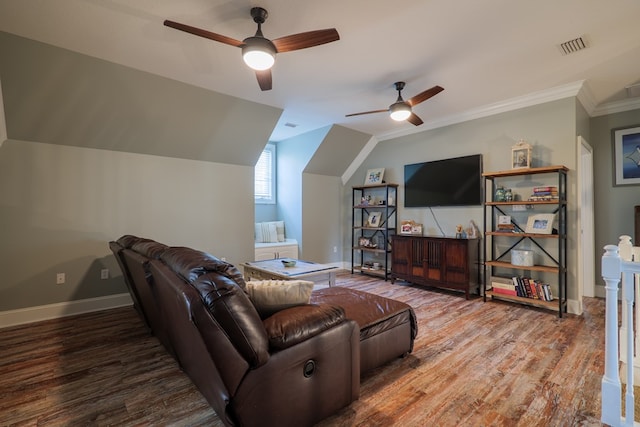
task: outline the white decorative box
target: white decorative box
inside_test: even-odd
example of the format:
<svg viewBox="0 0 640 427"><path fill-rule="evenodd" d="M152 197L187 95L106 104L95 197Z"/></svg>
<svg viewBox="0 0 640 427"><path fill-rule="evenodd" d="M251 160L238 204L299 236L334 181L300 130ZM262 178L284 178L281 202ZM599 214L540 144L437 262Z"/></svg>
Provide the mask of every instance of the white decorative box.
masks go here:
<svg viewBox="0 0 640 427"><path fill-rule="evenodd" d="M534 266L534 252L531 250L518 250L514 249L510 251L511 257L511 264L521 266Z"/></svg>

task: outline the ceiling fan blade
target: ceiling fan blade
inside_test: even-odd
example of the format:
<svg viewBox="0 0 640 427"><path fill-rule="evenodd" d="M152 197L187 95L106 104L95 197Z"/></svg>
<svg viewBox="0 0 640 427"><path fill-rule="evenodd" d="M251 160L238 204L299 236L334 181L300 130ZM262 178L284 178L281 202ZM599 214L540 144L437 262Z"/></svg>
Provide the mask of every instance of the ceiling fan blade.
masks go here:
<svg viewBox="0 0 640 427"><path fill-rule="evenodd" d="M198 28L168 20L164 20L164 25L169 27L205 38L216 41L233 46L238 47L242 47L244 44L244 42L222 35Z"/></svg>
<svg viewBox="0 0 640 427"><path fill-rule="evenodd" d="M339 35L336 28L329 29L317 30L285 36L272 40L272 42L276 47L278 53L292 51L312 47L336 41L340 39Z"/></svg>
<svg viewBox="0 0 640 427"><path fill-rule="evenodd" d="M259 85L262 91L267 91L272 89L272 74L270 69L266 69L268 70L264 70L260 71L256 70L256 75L258 82Z"/></svg>
<svg viewBox="0 0 640 427"><path fill-rule="evenodd" d="M414 113L412 113L406 120L416 126L423 124L423 122L421 118L419 117Z"/></svg>
<svg viewBox="0 0 640 427"><path fill-rule="evenodd" d="M422 92L408 100L409 105L413 107L414 106L436 95L445 89L437 85L433 87Z"/></svg>
<svg viewBox="0 0 640 427"><path fill-rule="evenodd" d="M387 109L379 109L381 110L376 110L364 112L354 113L345 115L345 117L348 117L362 115L377 113L386 112L390 111Z"/></svg>

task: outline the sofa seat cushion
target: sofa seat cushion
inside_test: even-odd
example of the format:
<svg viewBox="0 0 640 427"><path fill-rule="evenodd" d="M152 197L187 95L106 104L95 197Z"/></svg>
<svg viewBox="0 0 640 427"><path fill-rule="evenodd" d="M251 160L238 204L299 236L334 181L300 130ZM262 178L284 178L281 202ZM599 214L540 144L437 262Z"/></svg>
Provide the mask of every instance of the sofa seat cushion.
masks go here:
<svg viewBox="0 0 640 427"><path fill-rule="evenodd" d="M264 323L269 341L270 348L277 350L281 350L292 346L304 341L325 331L341 323L345 320L345 315L344 311L341 307L329 305L302 305L279 311L265 320Z"/></svg>
<svg viewBox="0 0 640 427"><path fill-rule="evenodd" d="M261 280L246 282L247 290L251 300L263 319L268 317L281 310L292 307L305 304L309 304L311 295L314 285L312 281L296 280Z"/></svg>
<svg viewBox="0 0 640 427"><path fill-rule="evenodd" d="M312 304L330 304L339 305L344 309L346 317L357 322L360 327L360 340L363 341L371 337L387 331L401 324L409 322L411 326L411 343L417 335L417 322L413 309L406 303L365 292L347 288L334 286L329 288L320 289L313 292L310 300Z"/></svg>

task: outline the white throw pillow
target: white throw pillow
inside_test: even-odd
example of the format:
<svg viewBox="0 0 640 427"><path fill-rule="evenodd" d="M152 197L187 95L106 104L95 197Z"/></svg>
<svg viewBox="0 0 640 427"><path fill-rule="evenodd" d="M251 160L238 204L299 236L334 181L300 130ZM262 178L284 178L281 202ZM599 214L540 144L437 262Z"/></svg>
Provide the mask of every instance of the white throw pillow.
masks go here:
<svg viewBox="0 0 640 427"><path fill-rule="evenodd" d="M277 237L278 242L282 242L285 241L285 228L284 221L276 221L272 223L274 223L276 227Z"/></svg>
<svg viewBox="0 0 640 427"><path fill-rule="evenodd" d="M264 280L260 281L249 281L246 283L248 292L251 300L263 319L281 310L292 307L310 303L310 297L313 289L314 283L310 281L298 280Z"/></svg>
<svg viewBox="0 0 640 427"><path fill-rule="evenodd" d="M260 243L277 243L278 239L277 230L275 222L263 222L259 223L255 223L255 242Z"/></svg>

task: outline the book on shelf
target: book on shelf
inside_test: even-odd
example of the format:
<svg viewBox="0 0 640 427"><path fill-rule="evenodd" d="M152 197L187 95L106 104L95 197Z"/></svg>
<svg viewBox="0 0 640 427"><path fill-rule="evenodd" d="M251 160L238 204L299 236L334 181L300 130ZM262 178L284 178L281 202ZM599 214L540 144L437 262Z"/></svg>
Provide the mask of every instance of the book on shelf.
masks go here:
<svg viewBox="0 0 640 427"><path fill-rule="evenodd" d="M557 186L538 186L533 188L533 192L535 193L542 192L549 192L553 191L557 192Z"/></svg>
<svg viewBox="0 0 640 427"><path fill-rule="evenodd" d="M517 292L513 289L498 288L494 287L492 291L493 293L500 294L508 295L517 296Z"/></svg>
<svg viewBox="0 0 640 427"><path fill-rule="evenodd" d="M553 297L550 285L539 280L528 277L520 276L513 276L510 281L510 284L505 282L509 279L503 278L498 281L494 276L491 283L494 293L517 296L525 298L536 299L543 301L553 301Z"/></svg>
<svg viewBox="0 0 640 427"><path fill-rule="evenodd" d="M505 283L498 282L492 281L492 288L494 289L498 288L502 289L506 289L515 291L515 287L513 284Z"/></svg>

